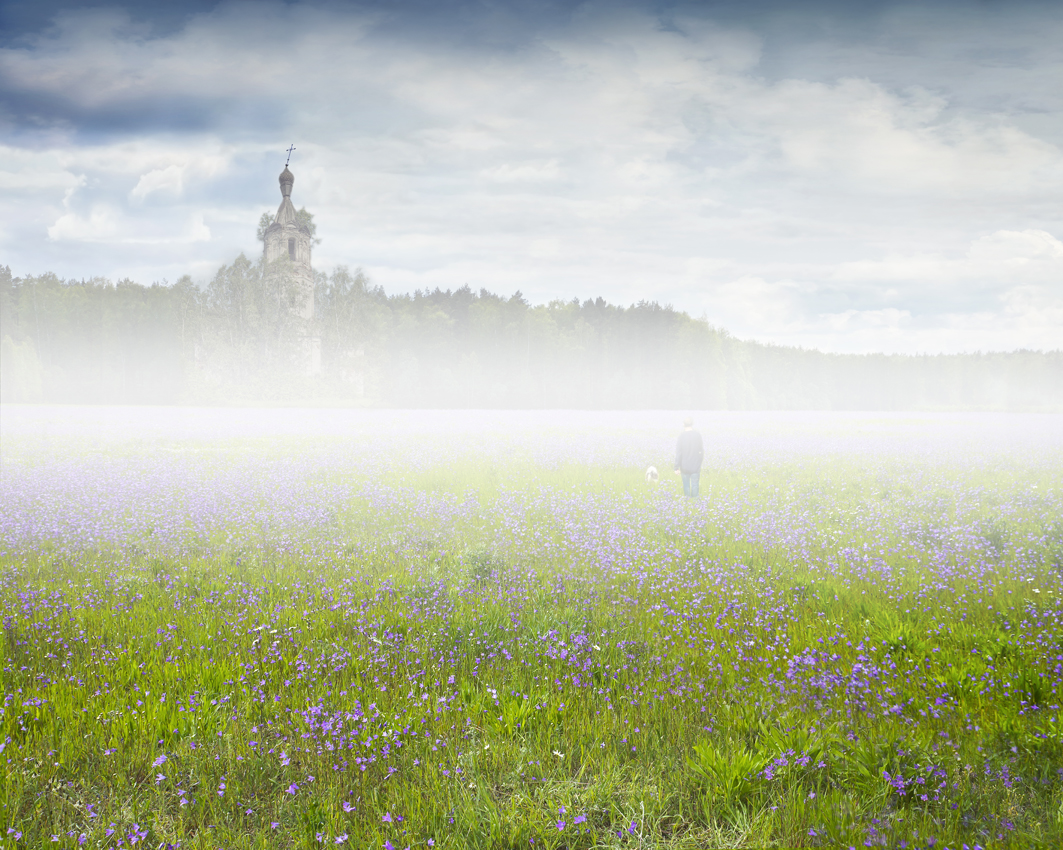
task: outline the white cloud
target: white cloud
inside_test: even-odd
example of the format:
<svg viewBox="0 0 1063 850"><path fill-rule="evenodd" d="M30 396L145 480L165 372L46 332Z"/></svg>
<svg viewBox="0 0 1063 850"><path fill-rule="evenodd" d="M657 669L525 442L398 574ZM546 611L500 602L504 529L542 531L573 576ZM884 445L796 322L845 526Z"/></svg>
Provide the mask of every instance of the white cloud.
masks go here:
<svg viewBox="0 0 1063 850"><path fill-rule="evenodd" d="M835 281L892 282L906 281L922 285L945 284L992 280L1005 287L1034 282L1056 282L1063 286L1063 243L1046 231L1032 229L1023 231L999 231L981 236L971 242L963 256L950 258L937 255L893 256L880 261L866 260L838 265L830 275Z"/></svg>
<svg viewBox="0 0 1063 850"><path fill-rule="evenodd" d="M40 193L65 192L79 185L79 178L64 169L58 167L51 157L43 157L35 162L27 156L23 162L0 171L0 190L13 196L29 193ZM11 153L22 153L11 150L6 150L0 145L0 160L11 162Z"/></svg>
<svg viewBox="0 0 1063 850"><path fill-rule="evenodd" d="M47 230L48 238L55 241L70 240L94 242L107 241L119 235L121 229L119 225L120 213L113 208L102 205L94 205L86 217L74 212L66 213L58 218Z"/></svg>
<svg viewBox="0 0 1063 850"><path fill-rule="evenodd" d="M48 229L48 237L53 241L69 241L89 243L109 243L115 245L161 245L179 243L209 242L211 238L210 228L206 225L203 213L193 213L182 223L168 222L161 227L145 228L116 208L103 205L94 205L86 216L72 211L61 215Z"/></svg>
<svg viewBox="0 0 1063 850"><path fill-rule="evenodd" d="M836 266L745 264L725 259L701 258L687 263L686 274L703 292L702 303L711 315L725 316L725 324L741 335L790 344L813 343L831 350L884 350L910 353L939 350L986 350L1004 348L1059 348L1063 335L1063 243L1045 231L1000 231L978 237L958 256L894 256L878 262L864 261ZM816 305L838 299L862 301L868 306L831 310ZM949 308L955 301L969 305L964 312Z"/></svg>
<svg viewBox="0 0 1063 850"><path fill-rule="evenodd" d="M506 163L483 170L481 174L491 181L501 183L517 183L522 182L533 183L548 182L556 180L562 175L556 158L547 161L531 162L526 162L515 164Z"/></svg>
<svg viewBox="0 0 1063 850"><path fill-rule="evenodd" d="M1007 231L1003 230L990 235L981 237L972 244L968 254L968 261L973 265L981 265L1007 271L1024 277L1039 276L1059 282L1063 281L1063 243L1044 230Z"/></svg>
<svg viewBox="0 0 1063 850"><path fill-rule="evenodd" d="M913 321L910 311L890 308L876 310L858 310L852 309L837 313L824 314L822 318L829 329L834 332L848 332L865 329L901 331Z"/></svg>
<svg viewBox="0 0 1063 850"><path fill-rule="evenodd" d="M852 184L866 191L922 194L991 192L1009 195L1032 189L1037 181L1047 178L1058 184L1063 177L1063 153L1058 147L1001 122L996 116L943 117L948 101L917 88L898 95L867 79L844 79L832 85L790 79L771 86L744 85L739 97L729 96L722 105L735 123L748 130L758 130L777 144L787 164L802 172L811 172L823 179Z"/></svg>
<svg viewBox="0 0 1063 850"><path fill-rule="evenodd" d="M68 144L51 152L59 166L70 171L93 172L125 180L156 172L180 173L182 181L189 175L199 178L208 179L225 172L230 166L234 155L246 152L247 148L219 143L217 139L209 135L181 139L150 136L120 143L87 145Z"/></svg>
<svg viewBox="0 0 1063 850"><path fill-rule="evenodd" d="M190 218L186 227L185 234L185 241L190 242L208 242L211 238L211 232L208 226L204 222L204 218L202 213L195 213Z"/></svg>
<svg viewBox="0 0 1063 850"><path fill-rule="evenodd" d="M963 64L925 68L918 84L891 78L889 49L848 44L817 48L825 66L841 55L846 71L835 75L765 72L780 38L763 39L754 18L728 27L696 14L664 22L643 10L580 6L567 26L482 41L388 28L388 16L309 4L225 3L159 38L115 12L66 12L51 31L0 49L0 78L32 103L68 105L40 150L0 148L0 248L19 272L44 271L64 242L68 276L133 274L149 280L227 262L240 250L255 252L254 231L261 210L275 208L282 149L294 140L295 203L314 211L322 241L315 263L365 265L389 291L428 286L521 289L533 300L601 296L624 303L651 297L700 314L742 336L849 349L863 345L982 347L985 339L1016 346L1025 329L1047 338L1063 329L1058 313L1063 224L1056 201L1063 193L1061 138L1019 121L1023 69L1008 71L1015 94L994 90L992 109L954 95L968 75ZM87 116L117 115L116 126L158 113L139 130L113 130L114 142L85 143L69 129ZM924 23L901 15L882 19L901 43ZM1041 93L1039 121L1063 121L1063 107ZM967 22L964 38L993 45L1000 34ZM1050 41L1063 28L1049 20L1021 38ZM860 71L859 50L878 50Z"/></svg>
<svg viewBox="0 0 1063 850"><path fill-rule="evenodd" d="M142 175L133 189L130 193L130 199L135 202L141 202L150 195L158 193L167 193L179 198L183 191L184 175L184 169L177 165L170 165L164 168L154 169Z"/></svg>
<svg viewBox="0 0 1063 850"><path fill-rule="evenodd" d="M737 323L744 327L770 328L778 332L791 327L800 317L800 293L792 281L780 280L770 281L756 275L746 275L712 287L705 299L710 315L721 316L725 325Z"/></svg>

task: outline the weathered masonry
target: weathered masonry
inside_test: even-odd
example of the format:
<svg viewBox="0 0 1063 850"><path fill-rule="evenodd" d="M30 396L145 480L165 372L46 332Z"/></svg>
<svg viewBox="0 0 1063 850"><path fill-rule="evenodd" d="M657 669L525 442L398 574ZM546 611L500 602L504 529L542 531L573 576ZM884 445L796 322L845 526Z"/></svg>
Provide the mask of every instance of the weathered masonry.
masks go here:
<svg viewBox="0 0 1063 850"><path fill-rule="evenodd" d="M312 238L309 228L299 220L296 210L290 198L295 177L286 165L279 177L282 200L273 222L266 230L264 236L264 256L267 263L287 257L299 297L299 314L306 323L305 352L306 369L310 375L320 372L320 340L312 335L311 326L314 316L314 292L311 260Z"/></svg>
<svg viewBox="0 0 1063 850"><path fill-rule="evenodd" d="M305 296L300 313L308 321L314 316L313 283L311 260L312 239L309 229L299 222L295 208L290 198L295 177L286 165L279 178L282 200L273 222L265 231L264 248L266 261L271 262L285 256L290 260L294 276L299 285L300 293Z"/></svg>

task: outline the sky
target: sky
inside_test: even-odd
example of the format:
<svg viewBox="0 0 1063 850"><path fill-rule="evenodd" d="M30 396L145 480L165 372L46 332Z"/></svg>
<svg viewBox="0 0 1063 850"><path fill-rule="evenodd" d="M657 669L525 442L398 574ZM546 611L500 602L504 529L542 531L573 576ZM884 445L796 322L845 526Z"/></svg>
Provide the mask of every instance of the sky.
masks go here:
<svg viewBox="0 0 1063 850"><path fill-rule="evenodd" d="M201 285L242 252L258 257L257 220L281 202L277 179L292 143L293 202L316 216L315 269L359 268L389 293L466 286L508 295L518 290L532 303L599 297L624 306L643 300L670 304L742 338L841 352L939 353L1063 348L1063 3L1053 2L486 2L59 2L0 2L0 261L18 277L52 271L63 277L164 282L189 274Z"/></svg>

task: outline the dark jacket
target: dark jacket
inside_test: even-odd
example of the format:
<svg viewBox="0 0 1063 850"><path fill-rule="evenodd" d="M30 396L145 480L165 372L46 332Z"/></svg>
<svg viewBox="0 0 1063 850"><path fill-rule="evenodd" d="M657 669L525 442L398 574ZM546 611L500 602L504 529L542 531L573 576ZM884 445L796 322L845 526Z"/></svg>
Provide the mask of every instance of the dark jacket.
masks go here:
<svg viewBox="0 0 1063 850"><path fill-rule="evenodd" d="M675 464L674 468L685 474L691 474L700 471L704 454L702 438L699 432L692 430L684 430L680 435L677 442Z"/></svg>

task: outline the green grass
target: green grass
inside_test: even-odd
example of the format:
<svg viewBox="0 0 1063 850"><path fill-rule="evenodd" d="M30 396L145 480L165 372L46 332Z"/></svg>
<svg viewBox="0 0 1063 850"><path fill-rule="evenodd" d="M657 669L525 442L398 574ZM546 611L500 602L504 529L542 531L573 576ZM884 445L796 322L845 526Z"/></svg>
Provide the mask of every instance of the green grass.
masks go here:
<svg viewBox="0 0 1063 850"><path fill-rule="evenodd" d="M6 847L96 847L141 846L303 848L341 846L524 848L915 846L1063 845L1063 718L1059 714L1063 629L1058 572L1060 467L1018 464L971 469L933 460L866 465L838 457L787 464L733 466L706 477L702 500L684 504L670 478L652 489L631 469L505 461L482 467L457 459L380 481L358 481L352 468L293 479L309 498L345 481L354 488L329 500L324 518L288 527L268 501L258 506L269 522L233 516L230 533L188 539L180 550L153 549L149 542L77 548L61 538L6 548L1 557L4 652L0 814ZM284 444L260 452L283 457Z"/></svg>

